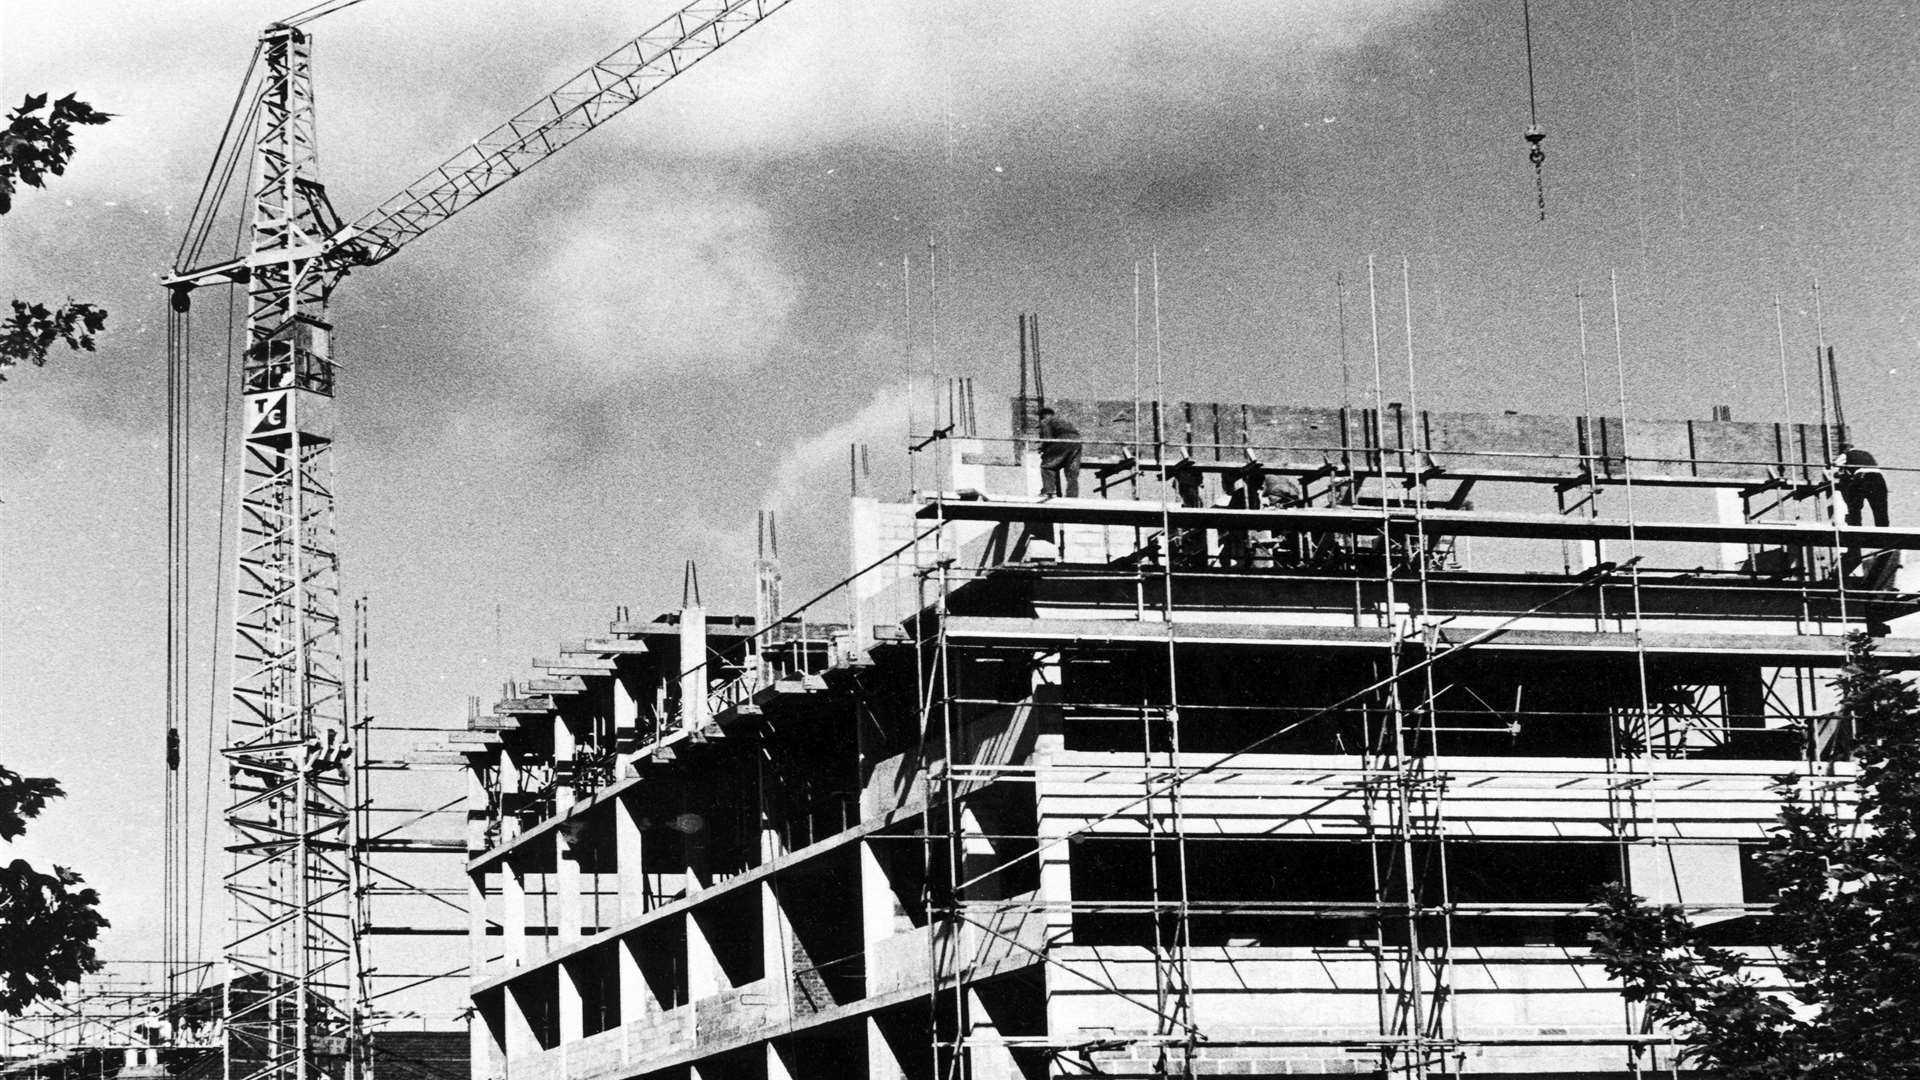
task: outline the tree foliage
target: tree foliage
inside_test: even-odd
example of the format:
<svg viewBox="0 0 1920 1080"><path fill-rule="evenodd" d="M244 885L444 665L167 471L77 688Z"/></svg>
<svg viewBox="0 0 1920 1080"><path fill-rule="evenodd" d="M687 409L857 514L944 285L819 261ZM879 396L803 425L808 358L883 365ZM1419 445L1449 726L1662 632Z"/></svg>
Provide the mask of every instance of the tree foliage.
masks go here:
<svg viewBox="0 0 1920 1080"><path fill-rule="evenodd" d="M0 382L5 381L4 368L22 362L43 366L47 361L50 348L57 342L63 342L74 350L95 351L95 335L104 328L108 312L93 304L69 300L51 311L43 304L11 300L12 314L0 327Z"/></svg>
<svg viewBox="0 0 1920 1080"><path fill-rule="evenodd" d="M110 924L97 910L99 898L95 890L82 887L81 875L56 864L50 873L41 873L25 860L19 858L0 868L0 1014L17 1015L36 1001L60 998L63 986L100 967L93 944L100 930ZM25 777L0 765L0 840L11 841L24 833L27 821L37 816L49 801L64 794L56 779L40 777Z"/></svg>
<svg viewBox="0 0 1920 1080"><path fill-rule="evenodd" d="M8 114L6 130L0 134L0 215L9 212L18 182L37 188L44 187L45 177L62 175L75 150L72 139L74 126L105 124L112 117L69 94L55 101L45 117L39 114L48 104L48 94L28 94L22 105Z"/></svg>
<svg viewBox="0 0 1920 1080"><path fill-rule="evenodd" d="M1743 955L1707 944L1676 908L1650 906L1620 885L1609 886L1600 898L1594 951L1611 975L1622 980L1628 1000L1645 1003L1649 1018L1691 1039L1688 1058L1730 1080L1907 1080L1920 1077L1920 692L1877 667L1872 640L1856 633L1849 641L1849 662L1834 683L1841 696L1840 729L1854 736L1857 802L1846 812L1792 775L1775 778L1783 809L1760 861L1777 897L1770 914L1787 993L1763 991Z"/></svg>
<svg viewBox="0 0 1920 1080"><path fill-rule="evenodd" d="M10 211L17 184L43 188L47 177L62 175L75 150L73 136L75 127L105 123L112 117L69 94L49 104L47 93L28 95L21 106L8 114L6 130L0 133L0 216ZM108 313L97 305L69 300L53 309L44 304L12 299L12 314L0 327L0 382L5 380L5 369L24 362L43 367L54 344L63 342L73 350L94 351L96 334L103 331Z"/></svg>

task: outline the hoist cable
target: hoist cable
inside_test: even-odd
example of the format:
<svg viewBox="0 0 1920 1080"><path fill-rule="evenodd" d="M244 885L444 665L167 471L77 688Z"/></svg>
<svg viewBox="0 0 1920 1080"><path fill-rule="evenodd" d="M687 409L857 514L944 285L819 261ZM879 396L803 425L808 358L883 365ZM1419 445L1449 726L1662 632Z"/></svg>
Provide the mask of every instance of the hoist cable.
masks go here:
<svg viewBox="0 0 1920 1080"><path fill-rule="evenodd" d="M189 244L185 249L184 263L188 267L199 265L213 230L218 221L218 208L225 202L240 161L244 158L251 162L251 154L236 144L236 148L225 160L219 180L208 201L208 211L200 219ZM252 132L257 121L259 107L257 100L242 123L241 130L244 134ZM229 256L236 257L241 253L238 236ZM248 218L244 207L235 215L243 225Z"/></svg>
<svg viewBox="0 0 1920 1080"><path fill-rule="evenodd" d="M1535 67L1530 18L1530 0L1523 0L1523 30L1525 42L1529 96L1530 125L1537 128L1537 101L1535 79Z"/></svg>
<svg viewBox="0 0 1920 1080"><path fill-rule="evenodd" d="M214 187L215 175L224 169L230 175L233 161L239 152L238 143L230 144L235 128L235 122L241 115L241 104L254 97L248 112L250 117L258 106L257 96L249 95L248 90L253 84L263 45L256 43L219 140L212 160L188 221L188 228L176 255L176 266L187 257L188 245L197 231L204 235L204 229L195 229L203 210L211 217L217 210L217 199L210 207L207 201L208 193ZM243 127L251 127L251 121Z"/></svg>
<svg viewBox="0 0 1920 1080"><path fill-rule="evenodd" d="M1536 203L1540 221L1546 221L1543 166L1545 155L1541 145L1546 135L1538 123L1534 51L1531 33L1530 0L1522 0L1523 16L1523 28L1529 97L1529 125L1524 137L1530 146L1528 158L1535 172L1536 184Z"/></svg>
<svg viewBox="0 0 1920 1080"><path fill-rule="evenodd" d="M230 478L235 472L234 447L236 387L240 380L236 337L238 289L228 288L225 331L226 357L222 433L214 579L211 594L211 626L222 626L221 614L226 595L230 532L236 494ZM219 644L217 640L208 665L208 735L203 748L203 768L200 807L201 820L197 907L192 932L204 948L209 855L214 850L210 840L212 813L211 781L219 711ZM234 247L238 250L248 223L244 215L235 223ZM251 156L244 181L250 188L255 174Z"/></svg>
<svg viewBox="0 0 1920 1080"><path fill-rule="evenodd" d="M167 313L166 490L166 689L164 745L163 934L163 988L168 1000L173 1000L185 961L187 902L185 887L190 851L186 821L190 775L186 769L188 680L191 674L189 612L191 520L187 509L191 488L190 426L190 363L192 324L190 311L169 304Z"/></svg>

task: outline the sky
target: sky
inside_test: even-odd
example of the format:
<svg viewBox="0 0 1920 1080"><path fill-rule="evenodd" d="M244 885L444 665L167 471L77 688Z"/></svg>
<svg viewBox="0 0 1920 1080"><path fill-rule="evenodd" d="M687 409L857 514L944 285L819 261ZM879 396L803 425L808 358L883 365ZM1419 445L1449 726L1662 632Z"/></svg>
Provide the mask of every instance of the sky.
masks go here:
<svg viewBox="0 0 1920 1080"><path fill-rule="evenodd" d="M487 700L560 642L601 631L618 604L644 615L677 605L683 560L698 559L708 606L750 608L755 511L779 513L790 599L844 574L845 445L868 441L883 487L899 491L909 410L925 425L935 375L971 375L991 429L1016 385L1015 313L1041 313L1051 394L1122 397L1131 394L1134 267L1157 257L1168 398L1337 404L1342 393L1336 281L1347 283L1355 382L1368 383L1366 259L1375 257L1388 399L1404 399L1408 321L1422 407L1577 413L1581 394L1575 290L1588 294L1595 383L1611 402L1615 368L1608 277L1616 274L1630 415L1816 421L1810 358L1819 331L1839 351L1848 421L1886 464L1920 464L1913 375L1920 370L1920 159L1920 18L1894 2L1532 3L1547 220L1537 220L1520 0L1133 0L796 0L647 101L337 290L332 308L343 429L336 451L344 590L370 602L373 709L393 722L462 724L471 694ZM294 3L9 0L0 37L0 98L72 91L118 118L80 134L73 167L0 220L0 280L12 295L100 302L113 312L98 352L14 373L0 387L0 763L64 780L70 796L38 821L18 854L73 865L104 893L110 958L158 955L165 606L165 274L259 29ZM312 24L323 180L349 220L672 10L656 0L369 0ZM218 490L226 393L225 298L199 293L193 384L195 745L221 706ZM1778 296L1790 375L1783 387L1773 311ZM1917 485L1894 477L1896 516Z"/></svg>

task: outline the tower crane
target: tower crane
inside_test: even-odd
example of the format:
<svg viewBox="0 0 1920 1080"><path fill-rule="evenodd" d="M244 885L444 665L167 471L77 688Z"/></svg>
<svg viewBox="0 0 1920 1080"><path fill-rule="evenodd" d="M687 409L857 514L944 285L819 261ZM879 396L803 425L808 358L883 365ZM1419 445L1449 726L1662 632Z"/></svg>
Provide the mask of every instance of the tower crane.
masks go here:
<svg viewBox="0 0 1920 1080"><path fill-rule="evenodd" d="M225 1080L313 1080L330 1073L315 1061L359 1046L360 1020L351 771L342 760L349 745L332 463L339 375L326 308L334 289L350 271L378 263L645 97L783 7L790 0L696 0L618 48L356 220L343 223L328 200L318 164L309 22L354 0L333 0L264 30L234 114L251 119L236 130L231 116L177 260L161 281L170 293L172 363L184 364L192 291L217 284L245 288L237 570L234 581L232 680L225 747L229 867L224 883L233 911L225 958ZM229 259L201 261L214 218L235 174L243 176L243 239Z"/></svg>

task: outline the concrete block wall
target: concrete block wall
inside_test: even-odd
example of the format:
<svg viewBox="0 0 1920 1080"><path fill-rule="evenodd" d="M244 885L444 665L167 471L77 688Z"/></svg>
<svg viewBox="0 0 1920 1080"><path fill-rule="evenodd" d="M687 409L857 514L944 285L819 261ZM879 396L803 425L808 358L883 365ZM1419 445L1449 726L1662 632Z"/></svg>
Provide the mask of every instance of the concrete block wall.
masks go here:
<svg viewBox="0 0 1920 1080"><path fill-rule="evenodd" d="M1273 466L1313 468L1328 460L1365 465L1367 450L1430 450L1439 463L1461 469L1556 475L1576 473L1583 455L1594 455L1611 476L1621 474L1624 454L1635 458L1635 473L1757 481L1772 468L1786 470L1796 480L1825 466L1829 450L1843 444L1846 432L1814 425L1702 420L1630 419L1623 432L1620 418L1422 410L1418 415L1393 402L1381 410L1270 404L1177 402L1167 405L1165 433L1171 457L1186 454L1199 461L1239 461L1251 456ZM1135 444L1133 402L1121 400L1050 399L1049 404L1080 429L1088 458L1116 458ZM1155 405L1146 402L1141 412L1142 457L1151 457Z"/></svg>

